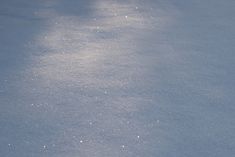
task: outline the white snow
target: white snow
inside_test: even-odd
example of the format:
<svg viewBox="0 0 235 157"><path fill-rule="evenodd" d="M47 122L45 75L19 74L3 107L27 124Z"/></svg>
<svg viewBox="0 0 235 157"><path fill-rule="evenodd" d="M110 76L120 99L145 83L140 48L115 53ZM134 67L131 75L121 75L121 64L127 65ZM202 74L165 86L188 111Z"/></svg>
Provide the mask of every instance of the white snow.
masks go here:
<svg viewBox="0 0 235 157"><path fill-rule="evenodd" d="M235 0L229 0L60 0L1 0L0 5L0 157L24 157L28 156L39 157L121 157L210 157L233 156L235 152L235 71L235 26Z"/></svg>

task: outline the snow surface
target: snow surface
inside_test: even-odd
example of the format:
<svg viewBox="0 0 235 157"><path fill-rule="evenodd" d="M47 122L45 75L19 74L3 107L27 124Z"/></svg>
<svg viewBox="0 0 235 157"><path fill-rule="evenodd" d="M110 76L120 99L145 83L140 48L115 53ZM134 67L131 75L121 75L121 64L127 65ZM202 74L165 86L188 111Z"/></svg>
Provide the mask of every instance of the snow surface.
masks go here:
<svg viewBox="0 0 235 157"><path fill-rule="evenodd" d="M60 0L0 0L0 157L7 157L158 157L211 157L234 156L235 152L235 46L235 0L229 0Z"/></svg>

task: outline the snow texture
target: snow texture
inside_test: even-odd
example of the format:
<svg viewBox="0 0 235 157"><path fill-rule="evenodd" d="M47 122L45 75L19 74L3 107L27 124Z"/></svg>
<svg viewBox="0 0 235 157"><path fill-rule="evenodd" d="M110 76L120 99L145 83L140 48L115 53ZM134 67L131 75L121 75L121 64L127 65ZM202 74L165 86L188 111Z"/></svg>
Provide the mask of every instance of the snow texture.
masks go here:
<svg viewBox="0 0 235 157"><path fill-rule="evenodd" d="M158 157L230 157L235 155L235 47L235 0L34 0L0 0L0 157L7 157Z"/></svg>

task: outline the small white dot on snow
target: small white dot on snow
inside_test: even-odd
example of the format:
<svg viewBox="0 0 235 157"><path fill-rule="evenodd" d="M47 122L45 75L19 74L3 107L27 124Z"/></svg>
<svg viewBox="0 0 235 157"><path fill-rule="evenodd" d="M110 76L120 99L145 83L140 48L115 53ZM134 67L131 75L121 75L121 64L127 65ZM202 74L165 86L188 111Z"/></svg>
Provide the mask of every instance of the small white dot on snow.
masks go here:
<svg viewBox="0 0 235 157"><path fill-rule="evenodd" d="M82 139L81 141L80 139L80 143L83 143Z"/></svg>

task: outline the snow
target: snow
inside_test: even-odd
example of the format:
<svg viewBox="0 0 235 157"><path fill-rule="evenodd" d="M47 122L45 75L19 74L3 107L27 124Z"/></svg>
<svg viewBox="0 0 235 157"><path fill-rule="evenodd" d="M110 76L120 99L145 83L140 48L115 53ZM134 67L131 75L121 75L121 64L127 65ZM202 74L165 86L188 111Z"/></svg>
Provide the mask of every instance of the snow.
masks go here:
<svg viewBox="0 0 235 157"><path fill-rule="evenodd" d="M76 156L115 157L173 157L210 157L233 156L235 152L235 97L235 75L234 71L235 65L234 45L235 41L235 1L229 0L133 0L42 0L35 1L24 0L1 0L0 5L0 157L9 157L29 156L38 157L72 157Z"/></svg>

